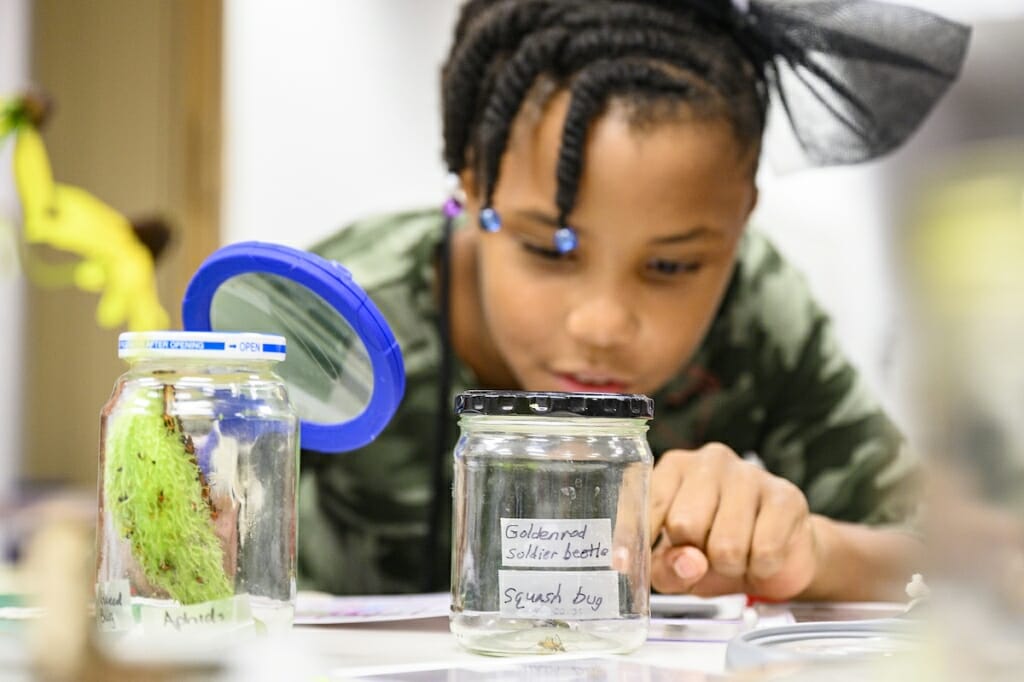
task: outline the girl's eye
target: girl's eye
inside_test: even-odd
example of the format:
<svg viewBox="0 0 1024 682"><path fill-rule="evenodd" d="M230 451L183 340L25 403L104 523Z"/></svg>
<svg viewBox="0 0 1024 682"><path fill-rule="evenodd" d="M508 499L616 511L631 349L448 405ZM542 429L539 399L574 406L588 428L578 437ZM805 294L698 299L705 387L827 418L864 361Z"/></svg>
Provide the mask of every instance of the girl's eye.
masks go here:
<svg viewBox="0 0 1024 682"><path fill-rule="evenodd" d="M529 242L523 241L522 246L527 252L542 258L546 259L559 261L568 259L572 256L572 252L566 253L560 252L553 248L542 247Z"/></svg>
<svg viewBox="0 0 1024 682"><path fill-rule="evenodd" d="M655 259L648 262L647 267L657 275L666 276L670 276L684 274L691 274L696 272L701 268L702 264L698 262L676 261Z"/></svg>

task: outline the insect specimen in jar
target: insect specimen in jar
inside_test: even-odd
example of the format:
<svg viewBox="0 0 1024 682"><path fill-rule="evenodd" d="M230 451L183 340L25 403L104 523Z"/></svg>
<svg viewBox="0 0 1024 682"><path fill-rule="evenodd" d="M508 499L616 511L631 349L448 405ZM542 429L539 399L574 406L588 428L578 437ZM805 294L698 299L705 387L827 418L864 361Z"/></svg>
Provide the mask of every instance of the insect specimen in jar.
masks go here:
<svg viewBox="0 0 1024 682"><path fill-rule="evenodd" d="M551 652L565 652L566 650L559 636L557 635L552 635L545 638L538 642L538 646L539 646L546 651Z"/></svg>

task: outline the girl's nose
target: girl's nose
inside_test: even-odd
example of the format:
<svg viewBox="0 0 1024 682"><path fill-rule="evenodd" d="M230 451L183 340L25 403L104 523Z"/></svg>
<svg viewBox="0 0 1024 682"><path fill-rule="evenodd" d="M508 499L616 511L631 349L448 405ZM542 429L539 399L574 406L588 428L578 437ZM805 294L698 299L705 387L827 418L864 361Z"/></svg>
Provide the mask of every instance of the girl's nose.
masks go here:
<svg viewBox="0 0 1024 682"><path fill-rule="evenodd" d="M632 341L638 326L635 314L625 301L608 297L590 298L575 306L570 311L567 320L567 330L574 339L583 344L599 348L609 348L626 344Z"/></svg>

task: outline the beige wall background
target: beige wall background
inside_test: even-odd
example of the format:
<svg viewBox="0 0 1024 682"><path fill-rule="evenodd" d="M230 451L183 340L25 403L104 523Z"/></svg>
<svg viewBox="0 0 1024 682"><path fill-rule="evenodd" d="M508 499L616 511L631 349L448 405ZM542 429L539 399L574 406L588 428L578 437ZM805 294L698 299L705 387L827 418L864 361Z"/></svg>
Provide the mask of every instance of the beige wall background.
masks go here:
<svg viewBox="0 0 1024 682"><path fill-rule="evenodd" d="M54 97L57 109L44 131L56 180L85 188L130 217L160 216L173 227L173 240L158 264L158 283L163 303L179 326L178 307L190 274L219 243L221 3L215 0L38 0L33 3L31 65L32 81ZM115 354L118 330L99 330L94 320L96 296L72 290L47 291L28 286L25 310L25 416L23 476L31 482L59 482L85 489L95 488L99 413L123 367Z"/></svg>

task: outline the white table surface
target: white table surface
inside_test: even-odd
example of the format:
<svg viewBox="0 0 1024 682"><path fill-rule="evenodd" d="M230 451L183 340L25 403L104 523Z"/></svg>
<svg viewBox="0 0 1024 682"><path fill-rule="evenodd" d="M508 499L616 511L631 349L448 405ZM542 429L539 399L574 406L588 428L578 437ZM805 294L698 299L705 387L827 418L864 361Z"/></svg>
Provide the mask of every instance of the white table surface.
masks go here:
<svg viewBox="0 0 1024 682"><path fill-rule="evenodd" d="M140 662L181 664L185 669L205 665L218 667L217 675L194 678L183 673L180 680L242 680L249 682L288 680L315 682L361 679L382 682L391 678L427 682L434 680L565 680L584 679L593 681L630 680L689 682L710 682L724 679L727 641L750 625L741 621L652 621L650 639L631 654L612 656L566 653L556 655L500 658L474 654L460 647L449 631L447 616L415 619L339 625L298 626L274 636L251 636L225 645L203 639L199 648L189 646L179 658L165 647L144 642L137 650ZM31 680L26 642L27 629L0 629L0 680ZM816 620L843 620L870 615L890 615L899 605L880 605L874 610L865 610L865 606L821 605L806 612ZM762 614L758 627L779 623L780 613L791 621L789 606L759 607ZM398 674L422 671L419 676L385 677L385 673ZM510 667L533 666L521 671L510 671Z"/></svg>
<svg viewBox="0 0 1024 682"><path fill-rule="evenodd" d="M320 674L331 680L351 679L383 672L453 668L496 671L503 667L573 658L588 660L580 664L583 671L588 663L600 668L601 661L587 654L501 658L478 655L463 649L449 632L447 617L401 621L323 626L296 626L289 637L291 645L304 652ZM677 672L665 678L685 682L723 679L727 641L751 625L750 621L696 620L669 621L655 618L652 622L649 640L640 648L630 654L598 657L604 661L611 661L626 671L626 675L590 676L586 679L654 679L636 672L633 664L645 664ZM793 611L804 620L850 620L892 616L904 608L898 604L864 604L763 605L758 607L759 619L753 627L766 627L794 621ZM556 674L558 679L576 679ZM519 679L514 676L501 679Z"/></svg>
<svg viewBox="0 0 1024 682"><path fill-rule="evenodd" d="M333 681L386 672L437 669L450 667L483 671L535 662L572 659L594 659L594 655L561 654L557 656L540 656L505 658L482 656L463 649L449 632L447 618L432 618L419 620L352 625L298 626L279 644L312 665L308 669ZM649 641L631 654L599 657L626 667L632 663L646 663L660 667L693 671L697 673L718 673L724 671L726 641ZM261 653L268 661L277 657L264 649ZM693 680L706 680L705 674L694 674Z"/></svg>

